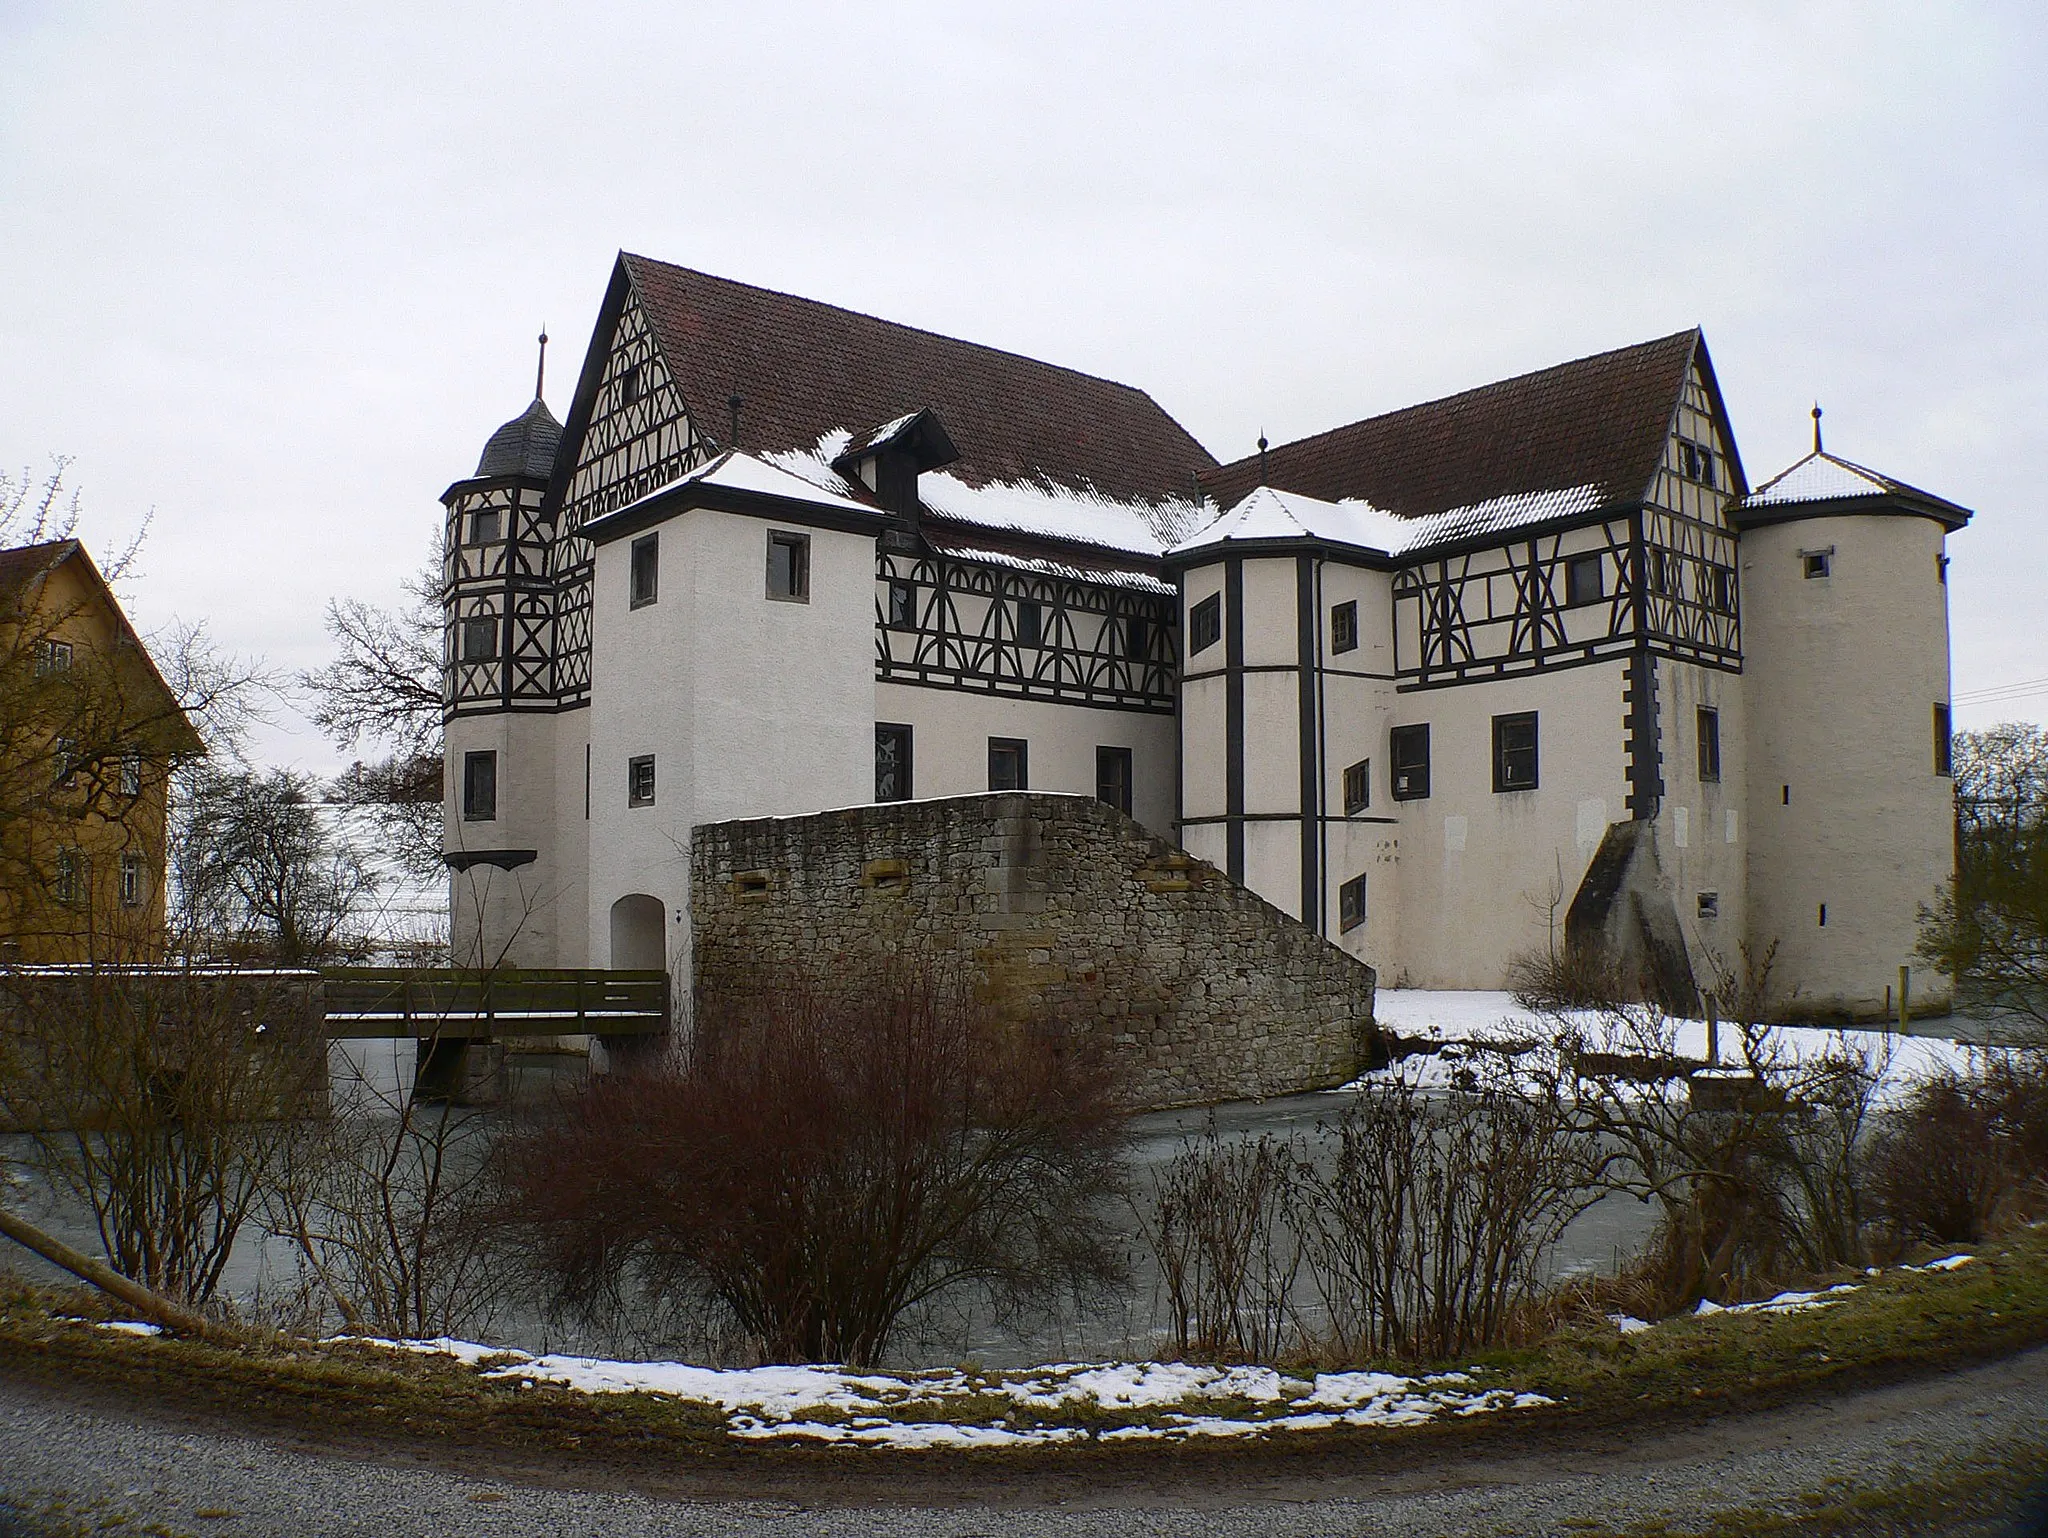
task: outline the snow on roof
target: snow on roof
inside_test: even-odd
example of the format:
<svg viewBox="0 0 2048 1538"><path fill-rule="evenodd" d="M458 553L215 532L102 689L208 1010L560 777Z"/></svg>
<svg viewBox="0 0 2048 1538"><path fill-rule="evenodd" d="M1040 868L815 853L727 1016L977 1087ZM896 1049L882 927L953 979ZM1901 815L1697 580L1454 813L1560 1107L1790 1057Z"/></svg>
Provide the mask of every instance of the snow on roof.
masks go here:
<svg viewBox="0 0 2048 1538"><path fill-rule="evenodd" d="M1748 507L1882 495L1891 492L1899 485L1888 478L1824 452L1815 452L1763 485L1743 501Z"/></svg>
<svg viewBox="0 0 2048 1538"><path fill-rule="evenodd" d="M1120 588L1164 596L1175 595L1176 585L1150 573L1104 566L1086 566L1058 560L987 549L951 540L932 539L930 543L949 557L964 561L1003 567L1045 577Z"/></svg>
<svg viewBox="0 0 2048 1538"><path fill-rule="evenodd" d="M1401 517L1355 498L1333 503L1264 485L1172 549L1178 554L1233 541L1312 538L1398 557L1457 540L1498 533L1592 511L1605 501L1600 486L1588 484L1559 490L1513 494L1418 517Z"/></svg>
<svg viewBox="0 0 2048 1538"><path fill-rule="evenodd" d="M905 413L850 440L843 453L856 450L863 451L888 442L898 434L921 413L921 409Z"/></svg>
<svg viewBox="0 0 2048 1538"><path fill-rule="evenodd" d="M728 451L630 502L608 518L690 485L704 485L784 498L874 517L878 510L832 489L831 483L793 473L789 468L741 451ZM831 481L845 485L835 472Z"/></svg>

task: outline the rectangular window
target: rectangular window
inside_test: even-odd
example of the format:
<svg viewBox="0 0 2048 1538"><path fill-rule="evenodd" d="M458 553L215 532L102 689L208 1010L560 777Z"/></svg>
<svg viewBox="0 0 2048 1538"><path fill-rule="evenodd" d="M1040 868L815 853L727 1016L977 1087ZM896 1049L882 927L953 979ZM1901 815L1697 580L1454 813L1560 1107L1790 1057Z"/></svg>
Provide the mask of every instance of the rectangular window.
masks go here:
<svg viewBox="0 0 2048 1538"><path fill-rule="evenodd" d="M775 601L808 602L809 536L801 533L772 531L767 535L767 596Z"/></svg>
<svg viewBox="0 0 2048 1538"><path fill-rule="evenodd" d="M461 660L465 662L478 662L494 660L497 655L497 622L495 616L469 616L461 621Z"/></svg>
<svg viewBox="0 0 2048 1538"><path fill-rule="evenodd" d="M1696 712L1698 777L1703 782L1718 782L1721 776L1720 740L1717 709L1701 707Z"/></svg>
<svg viewBox="0 0 2048 1538"><path fill-rule="evenodd" d="M1206 650L1221 638L1221 594L1213 594L1195 604L1190 611L1189 647L1191 656Z"/></svg>
<svg viewBox="0 0 2048 1538"><path fill-rule="evenodd" d="M1703 891L1696 894L1696 907L1697 917L1701 919L1713 919L1718 917L1718 892Z"/></svg>
<svg viewBox="0 0 2048 1538"><path fill-rule="evenodd" d="M1430 794L1430 728L1427 724L1392 727L1389 739L1393 798L1398 801L1428 798Z"/></svg>
<svg viewBox="0 0 2048 1538"><path fill-rule="evenodd" d="M1677 574L1676 563L1665 549L1651 547L1645 553L1647 568L1646 586L1648 591L1659 594L1671 594L1677 591Z"/></svg>
<svg viewBox="0 0 2048 1538"><path fill-rule="evenodd" d="M73 644L67 641L46 640L35 642L33 649L33 672L38 677L69 671L73 661Z"/></svg>
<svg viewBox="0 0 2048 1538"><path fill-rule="evenodd" d="M912 796L912 729L908 724L884 724L876 726L875 772L876 778L876 802L908 801Z"/></svg>
<svg viewBox="0 0 2048 1538"><path fill-rule="evenodd" d="M500 537L500 510L495 507L483 507L472 511L469 517L469 532L468 543L475 545L485 545L495 543Z"/></svg>
<svg viewBox="0 0 2048 1538"><path fill-rule="evenodd" d="M1370 804L1370 762L1368 758L1348 766L1343 772L1343 798L1346 815L1354 815L1367 809Z"/></svg>
<svg viewBox="0 0 2048 1538"><path fill-rule="evenodd" d="M1123 620L1123 655L1127 660L1142 661L1148 657L1150 649L1150 625L1144 616L1132 615Z"/></svg>
<svg viewBox="0 0 2048 1538"><path fill-rule="evenodd" d="M639 608L656 603L658 595L659 560L658 533L651 533L633 540L630 550L629 585L629 608Z"/></svg>
<svg viewBox="0 0 2048 1538"><path fill-rule="evenodd" d="M990 737L988 741L988 788L992 791L1022 791L1028 789L1028 748L1025 740Z"/></svg>
<svg viewBox="0 0 2048 1538"><path fill-rule="evenodd" d="M131 754L122 757L120 768L119 786L121 795L137 798L142 792L143 766L140 754Z"/></svg>
<svg viewBox="0 0 2048 1538"><path fill-rule="evenodd" d="M122 853L119 869L119 901L124 908L140 908L144 902L144 863L140 853Z"/></svg>
<svg viewBox="0 0 2048 1538"><path fill-rule="evenodd" d="M1933 708L1935 774L1950 778L1953 774L1953 751L1950 707L1945 704L1936 704Z"/></svg>
<svg viewBox="0 0 2048 1538"><path fill-rule="evenodd" d="M917 620L916 584L906 579L891 579L888 584L888 604L887 623L891 628L908 629L915 628Z"/></svg>
<svg viewBox="0 0 2048 1538"><path fill-rule="evenodd" d="M1566 602L1569 607L1600 601L1604 596L1604 560L1600 554L1589 554L1570 558L1566 568Z"/></svg>
<svg viewBox="0 0 2048 1538"><path fill-rule="evenodd" d="M1494 772L1493 787L1496 794L1534 789L1538 783L1538 720L1536 712L1522 712L1493 717Z"/></svg>
<svg viewBox="0 0 2048 1538"><path fill-rule="evenodd" d="M1340 886L1339 897L1340 931L1349 931L1364 923L1367 916L1366 889L1366 876L1362 874L1345 882Z"/></svg>
<svg viewBox="0 0 2048 1538"><path fill-rule="evenodd" d="M654 804L656 793L656 760L652 754L628 758L628 807L640 807Z"/></svg>
<svg viewBox="0 0 2048 1538"><path fill-rule="evenodd" d="M620 375L620 400L622 405L633 405L640 399L642 392L642 382L640 365L636 363L627 366Z"/></svg>
<svg viewBox="0 0 2048 1538"><path fill-rule="evenodd" d="M78 849L68 847L58 849L52 892L55 901L62 906L73 907L83 905L86 888L86 858Z"/></svg>
<svg viewBox="0 0 2048 1538"><path fill-rule="evenodd" d="M1037 647L1042 643L1043 623L1042 607L1035 601L1020 600L1014 606L1015 636L1020 645Z"/></svg>
<svg viewBox="0 0 2048 1538"><path fill-rule="evenodd" d="M1733 568L1711 563L1706 566L1706 603L1713 611L1732 615L1736 610L1736 576Z"/></svg>
<svg viewBox="0 0 2048 1538"><path fill-rule="evenodd" d="M467 752L464 756L463 791L463 817L465 821L490 821L495 819L497 779L497 755L495 751Z"/></svg>
<svg viewBox="0 0 2048 1538"><path fill-rule="evenodd" d="M60 736L53 743L52 781L54 787L66 787L73 783L78 765L78 746L75 740Z"/></svg>
<svg viewBox="0 0 2048 1538"><path fill-rule="evenodd" d="M1830 574L1833 550L1831 546L1828 550L1801 551L1802 568L1804 577L1810 580L1827 578Z"/></svg>
<svg viewBox="0 0 2048 1538"><path fill-rule="evenodd" d="M1097 746L1096 753L1097 798L1129 816L1132 809L1132 790L1133 756L1130 748Z"/></svg>
<svg viewBox="0 0 2048 1538"><path fill-rule="evenodd" d="M1358 644L1358 626L1357 603L1353 600L1336 605L1331 611L1331 646L1334 653L1342 653L1355 649Z"/></svg>
<svg viewBox="0 0 2048 1538"><path fill-rule="evenodd" d="M1717 456L1713 450L1701 445L1681 440L1679 445L1681 472L1685 477L1699 481L1710 487L1718 486Z"/></svg>

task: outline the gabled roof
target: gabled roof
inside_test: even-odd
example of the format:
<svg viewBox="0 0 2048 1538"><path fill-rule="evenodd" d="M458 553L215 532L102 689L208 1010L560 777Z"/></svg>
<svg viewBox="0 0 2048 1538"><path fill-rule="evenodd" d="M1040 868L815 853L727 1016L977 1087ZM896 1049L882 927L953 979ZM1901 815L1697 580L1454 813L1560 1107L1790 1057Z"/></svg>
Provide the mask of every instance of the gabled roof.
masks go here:
<svg viewBox="0 0 2048 1538"><path fill-rule="evenodd" d="M1334 503L1262 485L1167 552L1170 564L1184 565L1193 553L1221 546L1246 548L1301 541L1340 547L1391 560L1423 551L1572 520L1603 505L1597 487L1585 486L1543 492L1511 494L1469 506L1451 508L1419 517L1403 518L1356 498Z"/></svg>
<svg viewBox="0 0 2048 1538"><path fill-rule="evenodd" d="M627 504L584 525L582 533L596 543L607 543L692 507L713 507L870 530L883 523L885 514L849 496L840 495L752 455L728 450Z"/></svg>
<svg viewBox="0 0 2048 1538"><path fill-rule="evenodd" d="M1696 353L1704 360L1704 339L1696 327L1656 340L1577 360L1356 422L1227 465L1202 478L1204 486L1220 505L1229 508L1262 482L1329 502L1363 501L1398 518L1417 518L1591 486L1594 507L1644 500L1661 462L1673 417Z"/></svg>
<svg viewBox="0 0 2048 1538"><path fill-rule="evenodd" d="M700 430L716 431L726 420L724 401L735 392L743 398L741 443L755 455L814 450L838 433L837 452L857 433L929 407L939 415L959 455L947 472L971 488L992 484L1041 485L1126 503L1188 502L1194 474L1214 468L1215 460L1145 392L1067 368L833 306L622 252L619 262L636 290L677 387Z"/></svg>
<svg viewBox="0 0 2048 1538"><path fill-rule="evenodd" d="M1841 513L1894 511L1930 517L1952 530L1961 529L1973 515L1970 510L1868 468L1817 449L1734 504L1734 519L1741 528L1792 518Z"/></svg>

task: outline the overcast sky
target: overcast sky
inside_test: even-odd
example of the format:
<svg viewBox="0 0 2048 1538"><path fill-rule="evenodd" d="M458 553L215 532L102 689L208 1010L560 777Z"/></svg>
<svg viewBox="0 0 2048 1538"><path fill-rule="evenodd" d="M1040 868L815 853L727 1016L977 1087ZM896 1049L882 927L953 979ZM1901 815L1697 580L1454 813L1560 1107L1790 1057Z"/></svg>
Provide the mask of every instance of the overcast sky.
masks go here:
<svg viewBox="0 0 2048 1538"><path fill-rule="evenodd" d="M336 594L390 602L438 535L438 495L530 397L535 331L557 338L548 396L560 416L619 247L1042 357L1145 387L1219 457L1580 355L1704 324L1752 481L1803 453L1817 396L1831 449L1976 509L1977 523L1951 543L1957 694L2048 677L2048 536L2039 491L2048 459L2048 10L2034 4L1762 4L894 5L132 5L0 0L0 465L37 472L68 454L94 549L110 548L155 510L132 606L143 626L203 618L221 643L295 669L323 660L322 606ZM265 743L272 757L326 770L333 751L289 718ZM1959 725L2048 715L2048 693L1960 708Z"/></svg>

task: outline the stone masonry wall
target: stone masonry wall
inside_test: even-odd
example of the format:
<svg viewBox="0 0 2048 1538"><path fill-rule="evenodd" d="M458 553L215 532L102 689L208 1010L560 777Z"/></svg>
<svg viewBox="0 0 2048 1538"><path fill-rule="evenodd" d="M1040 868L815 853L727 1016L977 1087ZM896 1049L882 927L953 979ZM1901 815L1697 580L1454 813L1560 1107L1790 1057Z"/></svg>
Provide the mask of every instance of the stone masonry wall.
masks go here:
<svg viewBox="0 0 2048 1538"><path fill-rule="evenodd" d="M700 1004L727 989L747 989L764 967L799 968L816 978L860 969L835 963L905 952L962 958L991 1005L1038 1008L1096 1024L1125 1058L1135 1100L1150 1107L1268 1096L1342 1083L1358 1072L1371 1046L1375 973L1222 874L1092 798L1032 793L995 793L700 826L693 833L691 896L695 993Z"/></svg>

